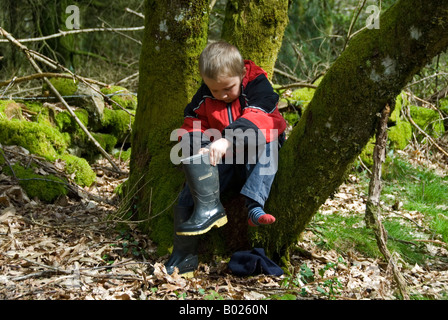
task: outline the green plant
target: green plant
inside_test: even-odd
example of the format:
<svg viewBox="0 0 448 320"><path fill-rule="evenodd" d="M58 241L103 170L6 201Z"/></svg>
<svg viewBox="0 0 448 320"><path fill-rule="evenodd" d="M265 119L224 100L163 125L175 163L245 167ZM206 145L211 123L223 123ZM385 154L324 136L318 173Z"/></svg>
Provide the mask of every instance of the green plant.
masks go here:
<svg viewBox="0 0 448 320"><path fill-rule="evenodd" d="M122 240L121 244L122 252L123 255L128 255L130 254L135 257L144 257L148 258L147 255L146 251L142 248L141 247L139 241L135 239L131 233L127 230L122 230L121 229L120 234L121 235L117 236L117 240Z"/></svg>
<svg viewBox="0 0 448 320"><path fill-rule="evenodd" d="M330 298L333 298L340 293L339 289L341 289L342 285L340 281L339 281L337 277L332 277L325 279L324 276L326 271L332 269L334 269L337 265L336 263L328 262L325 266L325 267L319 270L319 275L324 279L322 283L322 285L318 285L316 289L317 291ZM338 261L342 261L340 257Z"/></svg>
<svg viewBox="0 0 448 320"><path fill-rule="evenodd" d="M224 300L224 299L219 293L214 290L209 290L208 293L208 295L204 288L200 288L198 291L199 294L203 295L204 299L207 300Z"/></svg>

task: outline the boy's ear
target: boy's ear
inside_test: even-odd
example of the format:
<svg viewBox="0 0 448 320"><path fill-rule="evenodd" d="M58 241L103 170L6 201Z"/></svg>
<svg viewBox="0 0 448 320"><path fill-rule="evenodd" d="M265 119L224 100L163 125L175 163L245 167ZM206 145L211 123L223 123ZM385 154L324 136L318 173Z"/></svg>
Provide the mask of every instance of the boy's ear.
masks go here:
<svg viewBox="0 0 448 320"><path fill-rule="evenodd" d="M247 71L246 67L243 68L244 71L241 77L241 79L243 79Z"/></svg>

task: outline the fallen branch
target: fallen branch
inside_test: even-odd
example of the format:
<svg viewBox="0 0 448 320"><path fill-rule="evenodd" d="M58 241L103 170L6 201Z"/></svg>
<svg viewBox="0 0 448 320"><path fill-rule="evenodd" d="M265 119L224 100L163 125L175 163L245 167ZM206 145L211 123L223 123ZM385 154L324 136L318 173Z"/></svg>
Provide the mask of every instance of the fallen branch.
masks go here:
<svg viewBox="0 0 448 320"><path fill-rule="evenodd" d="M144 30L144 26L140 26L142 27L137 27L115 28L98 28L80 29L65 31L59 30L59 33L54 34L41 37L35 38L15 39L20 43L35 42L43 41L54 38L63 37L69 35L82 33L99 32L106 32L129 31L137 31ZM0 43L3 42L8 42L8 40L0 39Z"/></svg>
<svg viewBox="0 0 448 320"><path fill-rule="evenodd" d="M88 138L95 146L100 152L111 164L117 172L122 173L118 166L114 163L112 159L109 155L101 146L98 142L91 134L85 126L80 120L58 91L48 79L46 76L42 79L46 82L50 89L64 106L77 123L87 136ZM10 42L21 50L26 56L35 70L39 73L43 73L39 66L38 66L33 58L29 53L29 49L20 43L12 36L2 28L0 26L0 34L7 38Z"/></svg>
<svg viewBox="0 0 448 320"><path fill-rule="evenodd" d="M381 114L380 120L378 124L376 136L376 143L374 149L372 175L369 186L369 193L366 208L365 219L367 227L372 228L374 232L379 250L392 267L393 275L404 300L409 300L409 297L406 286L406 282L400 271L394 258L387 248L387 232L381 222L381 217L380 198L382 186L381 183L381 176L382 164L385 160L386 155L387 133L387 124L390 113L390 109L389 105L386 105Z"/></svg>
<svg viewBox="0 0 448 320"><path fill-rule="evenodd" d="M41 79L46 77L51 78L68 78L72 80L73 76L68 74L55 73L47 72L43 72L17 78L13 78L13 79L1 82L0 83L0 87L10 85L12 82L13 84L37 79ZM105 87L103 86L108 86L108 84L95 80L81 77L83 78L82 79L89 83L95 84Z"/></svg>

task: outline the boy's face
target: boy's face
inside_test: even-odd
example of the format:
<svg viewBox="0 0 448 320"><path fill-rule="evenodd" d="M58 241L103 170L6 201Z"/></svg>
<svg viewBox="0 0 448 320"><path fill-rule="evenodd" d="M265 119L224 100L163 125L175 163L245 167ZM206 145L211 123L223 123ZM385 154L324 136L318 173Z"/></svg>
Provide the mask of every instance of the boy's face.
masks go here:
<svg viewBox="0 0 448 320"><path fill-rule="evenodd" d="M228 77L230 76L223 76L216 79L210 79L212 78L203 77L204 82L210 90L212 94L215 99L223 101L227 103L231 103L232 102L239 97L241 89L241 85L242 77L240 76Z"/></svg>

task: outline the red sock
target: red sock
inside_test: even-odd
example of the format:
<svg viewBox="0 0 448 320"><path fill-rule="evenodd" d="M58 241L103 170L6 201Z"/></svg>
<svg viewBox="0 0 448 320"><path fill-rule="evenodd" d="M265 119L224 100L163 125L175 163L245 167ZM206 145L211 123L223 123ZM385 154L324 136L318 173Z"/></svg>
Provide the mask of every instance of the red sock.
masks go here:
<svg viewBox="0 0 448 320"><path fill-rule="evenodd" d="M249 225L255 227L261 225L268 225L274 223L276 219L275 218L274 216L265 213L262 208L258 207L257 207L250 210L249 211L249 217L248 221Z"/></svg>

